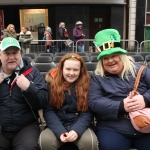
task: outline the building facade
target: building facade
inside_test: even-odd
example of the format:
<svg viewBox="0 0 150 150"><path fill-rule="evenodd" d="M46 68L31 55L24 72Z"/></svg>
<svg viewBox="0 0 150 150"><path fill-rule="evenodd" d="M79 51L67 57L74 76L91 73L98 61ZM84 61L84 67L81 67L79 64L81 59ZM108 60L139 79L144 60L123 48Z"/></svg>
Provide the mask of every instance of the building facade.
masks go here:
<svg viewBox="0 0 150 150"><path fill-rule="evenodd" d="M83 25L86 36L86 38L90 38L90 39L94 38L95 33L96 33L100 30L107 28L116 28L121 34L123 38L124 34L124 27L125 27L124 23L126 4L124 0L120 0L119 2L116 0L96 0L92 1L88 0L82 0L76 1L74 0L70 1L64 0L60 2L59 0L26 0L14 0L8 1L10 0L6 0L2 2L0 2L0 7L4 12L4 21L5 27L10 23L14 24L16 28L16 31L19 32L21 28L20 21L20 16L19 11L22 9L48 9L48 25L52 28L53 32L53 37L56 38L57 36L57 32L58 26L61 21L65 22L70 36L72 39L72 31L74 27L75 23L75 22L79 20L83 22L84 25Z"/></svg>
<svg viewBox="0 0 150 150"><path fill-rule="evenodd" d="M144 34L145 36L144 27L146 23L146 17L149 17L150 11L147 7L149 6L149 0L110 0L77 0L79 1L73 0L43 0L14 0L8 1L10 0L6 0L0 3L0 9L4 11L4 24L6 28L9 23L14 24L17 32L20 33L21 27L20 10L27 9L47 9L47 25L51 27L53 32L53 39L57 39L57 34L58 26L61 21L65 22L67 27L70 38L73 39L72 32L76 21L82 21L83 23L84 30L87 39L93 39L95 34L99 31L103 29L110 28L114 28L119 31L121 35L121 39L136 40L140 43L140 42L144 40ZM134 43L131 43L130 46L134 46Z"/></svg>

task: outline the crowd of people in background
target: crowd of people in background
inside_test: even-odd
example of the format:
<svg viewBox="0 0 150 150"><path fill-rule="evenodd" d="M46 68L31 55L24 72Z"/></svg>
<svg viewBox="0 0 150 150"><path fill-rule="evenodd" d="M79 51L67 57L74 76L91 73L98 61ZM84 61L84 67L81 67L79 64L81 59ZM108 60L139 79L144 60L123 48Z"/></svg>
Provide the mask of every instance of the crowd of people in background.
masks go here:
<svg viewBox="0 0 150 150"><path fill-rule="evenodd" d="M85 38L85 34L84 34L82 26L84 24L80 21L78 21L75 23L75 27L73 30L73 35L74 39L72 41L69 37L69 35L66 27L64 22L60 22L58 29L58 33L57 40L61 40L57 42L57 43L58 49L57 47L57 52L63 52L61 51L68 52L69 50L69 45L73 43L74 43L74 46L78 40L81 40ZM22 49L22 53L24 54L26 53L30 53L30 49L31 43L34 38L32 34L32 33L27 26L22 26L21 31L20 33L16 33L15 28L16 27L12 24L9 24L7 28L4 31L4 38L7 37L12 37L16 39L19 39L20 44ZM53 52L52 45L53 47L53 42L49 40L52 40L52 31L51 27L47 26L46 25L45 30L43 36L43 40L45 41L45 45L46 49L45 52L47 53L51 53ZM77 48L78 52L84 52L84 41L79 41L77 44Z"/></svg>
<svg viewBox="0 0 150 150"><path fill-rule="evenodd" d="M23 54L28 53L30 52L31 40L32 42L33 38L31 31L28 30L30 29L26 26L24 26L21 28L21 32L20 33L16 33L15 28L16 27L12 24L9 24L5 30L4 28L4 37L2 38L10 37L14 37L12 38L18 39L19 36L19 40L21 47L21 49Z"/></svg>
<svg viewBox="0 0 150 150"><path fill-rule="evenodd" d="M63 22L62 21L59 25L58 34L58 39L63 40L65 40L58 43L58 48L57 52L61 52L63 50L66 52L68 52L68 48L69 46L68 42L70 42L70 40L67 29L65 26L65 23ZM75 28L73 30L74 43L75 45L77 41L80 40L84 39L85 35L82 28L83 23L81 21L77 21L75 24ZM77 51L80 52L84 52L84 41L79 41L77 44Z"/></svg>

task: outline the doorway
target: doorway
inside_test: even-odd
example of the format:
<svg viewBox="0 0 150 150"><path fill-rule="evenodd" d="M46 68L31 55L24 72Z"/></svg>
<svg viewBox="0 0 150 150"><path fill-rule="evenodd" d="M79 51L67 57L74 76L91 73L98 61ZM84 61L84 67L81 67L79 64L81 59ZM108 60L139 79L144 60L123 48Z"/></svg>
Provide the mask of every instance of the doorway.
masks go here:
<svg viewBox="0 0 150 150"><path fill-rule="evenodd" d="M111 10L111 6L90 6L89 11L89 37L90 39L94 39L95 34L99 31L105 29L110 28L111 12L110 14Z"/></svg>

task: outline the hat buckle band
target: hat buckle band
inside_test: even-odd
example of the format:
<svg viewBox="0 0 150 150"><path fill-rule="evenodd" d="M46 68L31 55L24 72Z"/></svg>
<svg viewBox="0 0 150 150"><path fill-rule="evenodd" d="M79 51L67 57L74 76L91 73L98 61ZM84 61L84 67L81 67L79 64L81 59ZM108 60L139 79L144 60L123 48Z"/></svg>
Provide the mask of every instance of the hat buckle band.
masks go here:
<svg viewBox="0 0 150 150"><path fill-rule="evenodd" d="M109 41L105 42L103 44L103 50L107 50L111 48L114 48L114 43L110 43Z"/></svg>

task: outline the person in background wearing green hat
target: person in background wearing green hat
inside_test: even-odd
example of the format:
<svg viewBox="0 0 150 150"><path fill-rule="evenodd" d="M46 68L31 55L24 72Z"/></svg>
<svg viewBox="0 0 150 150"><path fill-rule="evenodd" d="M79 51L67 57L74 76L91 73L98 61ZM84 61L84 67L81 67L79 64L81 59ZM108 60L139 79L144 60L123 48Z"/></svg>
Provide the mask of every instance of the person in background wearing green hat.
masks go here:
<svg viewBox="0 0 150 150"><path fill-rule="evenodd" d="M23 61L21 55L20 46L18 42L15 38L9 37L5 37L2 41L0 45L0 61L1 59L0 66L0 125L1 129L0 140L0 150L11 150L9 149L17 150L39 150L38 139L40 131L38 124L38 110L41 109L47 105L48 98L48 94L46 86L43 77L37 69L32 67L30 63L26 61Z"/></svg>
<svg viewBox="0 0 150 150"><path fill-rule="evenodd" d="M128 116L128 113L137 110L142 109L146 107L150 107L150 69L145 68L142 74L138 90L140 95L131 96L131 92L133 88L136 77L137 72L141 66L140 64L136 64L131 56L127 56L127 51L120 47L120 36L117 30L113 29L108 29L98 32L95 36L94 44L100 52L97 58L98 60L97 68L96 68L95 73L91 78L90 88L89 95L89 105L90 109L94 112L97 121L96 128L96 132L99 142L99 146L100 150L130 150L131 145L140 150L150 150L150 133L141 133L134 129Z"/></svg>

